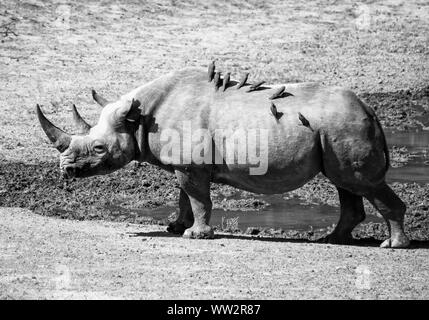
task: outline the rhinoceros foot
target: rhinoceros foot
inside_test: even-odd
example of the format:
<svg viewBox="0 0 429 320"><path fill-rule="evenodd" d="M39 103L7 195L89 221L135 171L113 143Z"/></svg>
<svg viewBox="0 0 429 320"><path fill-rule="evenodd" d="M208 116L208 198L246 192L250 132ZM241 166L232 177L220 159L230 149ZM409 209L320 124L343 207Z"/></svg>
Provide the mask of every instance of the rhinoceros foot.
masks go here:
<svg viewBox="0 0 429 320"><path fill-rule="evenodd" d="M344 235L340 235L334 232L320 239L319 242L324 243L330 244L349 245L353 244L355 240L354 239L351 235L351 234Z"/></svg>
<svg viewBox="0 0 429 320"><path fill-rule="evenodd" d="M379 246L382 248L404 248L408 247L410 243L409 239L405 236L400 236L402 237L392 238L387 239Z"/></svg>
<svg viewBox="0 0 429 320"><path fill-rule="evenodd" d="M172 222L168 224L167 230L168 232L174 234L178 234L182 235L185 231L187 228L183 222Z"/></svg>
<svg viewBox="0 0 429 320"><path fill-rule="evenodd" d="M183 235L184 238L203 239L212 239L214 238L214 234L213 230L210 226L206 225L200 226L195 226L195 225L190 228L186 229Z"/></svg>
<svg viewBox="0 0 429 320"><path fill-rule="evenodd" d="M171 233L178 234L183 234L187 228L188 229L191 226L193 222L173 221L168 224L167 231Z"/></svg>

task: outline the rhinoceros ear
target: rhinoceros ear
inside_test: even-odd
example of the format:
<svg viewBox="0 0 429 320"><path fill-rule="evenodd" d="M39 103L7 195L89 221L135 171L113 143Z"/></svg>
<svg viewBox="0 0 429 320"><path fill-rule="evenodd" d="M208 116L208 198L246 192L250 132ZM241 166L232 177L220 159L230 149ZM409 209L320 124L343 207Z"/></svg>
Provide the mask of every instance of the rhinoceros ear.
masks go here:
<svg viewBox="0 0 429 320"><path fill-rule="evenodd" d="M119 112L118 117L120 121L126 121L133 122L133 123L138 121L141 115L141 110L140 105L141 105L140 101L133 99L131 103L126 105L119 110Z"/></svg>
<svg viewBox="0 0 429 320"><path fill-rule="evenodd" d="M141 115L141 111L142 111L140 107L141 105L140 101L136 100L133 99L131 105L130 109L126 117L126 120L131 122L135 122L138 121Z"/></svg>
<svg viewBox="0 0 429 320"><path fill-rule="evenodd" d="M108 103L109 105L109 101L101 96L93 89L92 90L92 96L95 101L102 107L105 107Z"/></svg>

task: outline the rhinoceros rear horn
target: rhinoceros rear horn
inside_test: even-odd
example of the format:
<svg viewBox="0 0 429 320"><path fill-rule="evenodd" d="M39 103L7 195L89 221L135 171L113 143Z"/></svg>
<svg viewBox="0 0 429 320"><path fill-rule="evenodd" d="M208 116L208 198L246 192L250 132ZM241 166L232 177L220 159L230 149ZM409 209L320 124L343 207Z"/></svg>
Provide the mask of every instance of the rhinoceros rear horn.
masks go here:
<svg viewBox="0 0 429 320"><path fill-rule="evenodd" d="M78 128L81 133L86 133L91 129L91 125L88 124L81 116L78 112L75 105L73 103L72 106L72 110L73 118Z"/></svg>
<svg viewBox="0 0 429 320"><path fill-rule="evenodd" d="M92 96L93 98L100 106L105 107L109 102L109 101L98 94L97 94L95 90L92 90Z"/></svg>
<svg viewBox="0 0 429 320"><path fill-rule="evenodd" d="M67 149L70 144L71 140L71 136L54 125L46 118L41 110L39 105L37 105L36 110L38 118L43 130L49 139L60 152L62 152Z"/></svg>

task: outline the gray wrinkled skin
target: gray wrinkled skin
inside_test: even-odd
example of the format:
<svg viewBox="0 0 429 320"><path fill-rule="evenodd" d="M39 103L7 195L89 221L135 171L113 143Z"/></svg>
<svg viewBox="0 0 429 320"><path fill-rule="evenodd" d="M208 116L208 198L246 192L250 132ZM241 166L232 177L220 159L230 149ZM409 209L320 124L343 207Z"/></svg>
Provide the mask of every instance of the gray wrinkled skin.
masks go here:
<svg viewBox="0 0 429 320"><path fill-rule="evenodd" d="M116 104L112 104L103 109L98 124L91 128L87 136L72 136L71 142L68 148L60 156L60 169L65 177L85 177L89 176L109 173L122 167L133 159L135 154L134 133L125 119L128 110L127 105L119 106Z"/></svg>
<svg viewBox="0 0 429 320"><path fill-rule="evenodd" d="M367 198L381 213L389 226L390 238L383 242L382 247L406 247L410 243L403 230L405 206L384 181L388 165L384 134L374 113L350 91L340 87L323 87L317 84L281 84L250 92L247 85L237 90L238 82L231 79L225 91L215 90L213 83L207 81L207 73L198 69L185 69L159 78L132 91L116 102L107 104L102 111L99 121L86 136L73 136L69 147L61 155L61 169L67 177L80 177L107 173L122 167L133 159L148 162L175 173L181 187L179 203L180 213L178 219L168 227L169 232L180 233L189 238L213 238L213 232L209 224L212 204L210 198L210 183L215 182L228 184L252 192L269 194L286 192L300 187L320 172L326 175L338 189L341 205L341 214L339 222L334 231L325 240L330 243L350 243L352 229L364 219L363 197ZM233 164L203 165L191 164L185 165L164 163L160 156L163 145L159 138L163 129L174 129L182 133L182 121L191 121L193 131L199 128L207 129L213 134L217 128L232 130L256 128L269 130L268 169L264 175L249 175L249 166ZM134 125L138 119L129 119L131 102L134 98L141 103L141 111L144 118L142 130L136 131ZM273 117L269 99L282 85L290 95L275 100L276 111L281 117Z"/></svg>

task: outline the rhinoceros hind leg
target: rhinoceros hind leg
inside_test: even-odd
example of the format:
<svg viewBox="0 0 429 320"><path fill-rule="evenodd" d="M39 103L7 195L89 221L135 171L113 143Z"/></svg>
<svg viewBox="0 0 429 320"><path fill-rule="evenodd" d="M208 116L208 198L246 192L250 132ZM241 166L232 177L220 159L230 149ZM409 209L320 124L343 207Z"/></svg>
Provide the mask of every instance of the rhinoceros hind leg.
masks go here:
<svg viewBox="0 0 429 320"><path fill-rule="evenodd" d="M353 239L351 233L356 226L365 219L365 213L363 205L363 200L362 196L356 195L342 188L338 187L337 188L339 194L340 204L341 210L340 219L336 227L333 232L324 238L324 242L334 244L353 244Z"/></svg>
<svg viewBox="0 0 429 320"><path fill-rule="evenodd" d="M387 248L404 248L409 246L410 242L404 231L404 218L406 207L402 201L384 181L383 183L374 190L370 195L366 195L366 197L381 214L387 223L389 231L389 238L382 243L380 247Z"/></svg>
<svg viewBox="0 0 429 320"><path fill-rule="evenodd" d="M195 225L190 228L186 229L183 235L183 237L187 238L198 239L212 239L214 238L214 234L213 229L208 225L207 225L195 226Z"/></svg>
<svg viewBox="0 0 429 320"><path fill-rule="evenodd" d="M194 218L194 221L192 226L184 231L183 237L187 238L206 239L214 237L213 229L209 226L209 222L211 214L212 204L210 197L210 172L203 169L192 169L189 171L175 171L180 185L189 198L189 200Z"/></svg>
<svg viewBox="0 0 429 320"><path fill-rule="evenodd" d="M194 221L192 210L189 198L185 191L182 189L180 189L179 206L179 215L176 220L170 223L167 228L167 231L174 234L178 234L182 235L186 229L192 226Z"/></svg>

